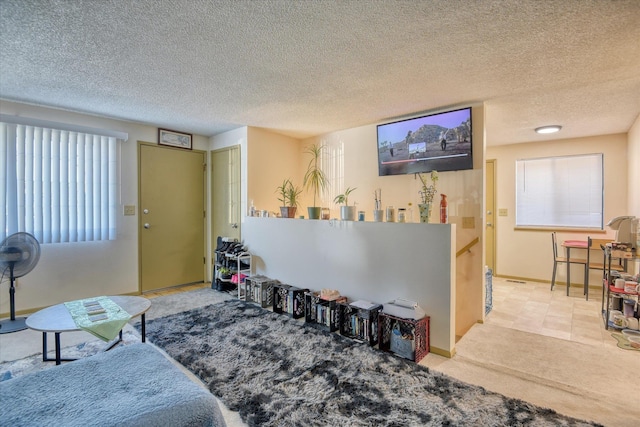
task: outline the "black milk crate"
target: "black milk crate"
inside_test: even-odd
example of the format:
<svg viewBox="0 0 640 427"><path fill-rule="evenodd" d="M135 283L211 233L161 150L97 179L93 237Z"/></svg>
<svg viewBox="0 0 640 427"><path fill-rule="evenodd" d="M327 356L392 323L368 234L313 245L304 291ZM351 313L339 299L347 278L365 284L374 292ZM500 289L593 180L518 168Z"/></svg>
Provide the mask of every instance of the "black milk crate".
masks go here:
<svg viewBox="0 0 640 427"><path fill-rule="evenodd" d="M428 354L430 347L429 326L431 317L427 316L417 320L396 317L382 312L379 317L379 350L388 351L415 362L419 362L422 358Z"/></svg>
<svg viewBox="0 0 640 427"><path fill-rule="evenodd" d="M367 309L354 306L350 304L340 303L340 333L344 336L368 343L371 346L375 346L378 342L378 318L379 314L382 309L382 305L376 304Z"/></svg>
<svg viewBox="0 0 640 427"><path fill-rule="evenodd" d="M305 321L309 323L316 323L322 329L332 332L339 330L340 326L340 310L338 306L340 302L346 303L346 297L339 297L333 300L325 300L320 297L319 293L315 292L305 292Z"/></svg>
<svg viewBox="0 0 640 427"><path fill-rule="evenodd" d="M303 289L284 284L279 283L274 285L273 290L273 311L277 313L286 314L294 318L300 318L305 315L304 300L304 293L308 291L308 289Z"/></svg>
<svg viewBox="0 0 640 427"><path fill-rule="evenodd" d="M291 286L284 284L280 283L273 286L273 311L276 313L282 313L286 311L285 304L287 300L288 293Z"/></svg>
<svg viewBox="0 0 640 427"><path fill-rule="evenodd" d="M269 278L263 275L255 275L246 278L244 282L246 301L255 302L264 308L269 307L273 305L274 285L279 283L277 280Z"/></svg>

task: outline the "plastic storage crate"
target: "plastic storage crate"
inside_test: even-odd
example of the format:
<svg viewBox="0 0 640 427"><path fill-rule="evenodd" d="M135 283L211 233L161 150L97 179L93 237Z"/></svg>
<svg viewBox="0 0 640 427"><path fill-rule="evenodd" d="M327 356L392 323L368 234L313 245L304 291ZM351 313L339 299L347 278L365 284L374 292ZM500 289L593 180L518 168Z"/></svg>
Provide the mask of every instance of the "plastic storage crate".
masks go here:
<svg viewBox="0 0 640 427"><path fill-rule="evenodd" d="M330 332L337 331L340 327L340 310L337 303L346 303L346 297L339 297L333 300L325 300L321 298L318 292L305 292L305 322L317 324L319 328Z"/></svg>
<svg viewBox="0 0 640 427"><path fill-rule="evenodd" d="M426 316L417 320L400 318L383 313L380 313L378 320L379 336L379 349L385 351L389 351L401 357L418 362L428 354L430 346L429 333L430 316Z"/></svg>
<svg viewBox="0 0 640 427"><path fill-rule="evenodd" d="M245 279L244 284L245 289L246 301L254 302L265 308L273 305L273 292L274 285L280 283L276 280L262 275L254 275L256 276L251 276Z"/></svg>
<svg viewBox="0 0 640 427"><path fill-rule="evenodd" d="M307 290L284 284L278 283L273 286L273 311L276 313L286 314L294 318L302 318L305 314L305 308L304 293L309 291Z"/></svg>
<svg viewBox="0 0 640 427"><path fill-rule="evenodd" d="M349 304L340 303L340 333L344 336L368 343L371 346L375 346L378 342L378 320L382 305L378 304L374 304L368 309L362 308Z"/></svg>

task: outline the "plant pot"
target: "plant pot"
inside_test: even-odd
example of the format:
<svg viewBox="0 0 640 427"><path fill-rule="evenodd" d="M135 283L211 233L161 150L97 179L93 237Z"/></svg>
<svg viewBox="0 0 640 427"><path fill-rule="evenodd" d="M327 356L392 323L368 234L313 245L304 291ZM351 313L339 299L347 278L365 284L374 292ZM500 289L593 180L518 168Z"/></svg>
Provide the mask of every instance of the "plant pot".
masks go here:
<svg viewBox="0 0 640 427"><path fill-rule="evenodd" d="M341 206L340 213L341 211L341 220L350 221L354 221L355 219L356 211L356 207L354 206Z"/></svg>
<svg viewBox="0 0 640 427"><path fill-rule="evenodd" d="M308 215L309 219L320 219L321 209L321 207L308 207Z"/></svg>
<svg viewBox="0 0 640 427"><path fill-rule="evenodd" d="M429 223L429 219L431 212L431 204L427 203L428 204L419 204L418 207L419 207L420 221L422 223Z"/></svg>
<svg viewBox="0 0 640 427"><path fill-rule="evenodd" d="M297 207L293 206L295 207L280 207L281 217L284 218L295 218L295 214L297 209Z"/></svg>

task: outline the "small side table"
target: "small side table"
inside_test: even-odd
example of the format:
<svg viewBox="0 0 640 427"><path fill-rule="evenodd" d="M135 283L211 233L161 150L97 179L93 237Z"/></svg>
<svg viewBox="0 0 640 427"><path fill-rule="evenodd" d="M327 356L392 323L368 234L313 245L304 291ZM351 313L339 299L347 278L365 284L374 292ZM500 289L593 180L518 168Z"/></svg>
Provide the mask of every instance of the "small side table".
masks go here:
<svg viewBox="0 0 640 427"><path fill-rule="evenodd" d="M61 358L60 334L64 332L80 331L81 330L76 324L66 307L64 302L41 310L28 317L26 321L27 328L34 330L43 332L43 361L55 361L57 366L63 361L72 361L76 359ZM132 317L141 316L141 341L146 342L145 317L145 313L151 307L151 302L146 298L135 296L108 296L112 301L121 307ZM55 358L53 359L47 357L47 333L55 333ZM119 334L119 339L112 343L106 350L111 349L122 340L122 330Z"/></svg>

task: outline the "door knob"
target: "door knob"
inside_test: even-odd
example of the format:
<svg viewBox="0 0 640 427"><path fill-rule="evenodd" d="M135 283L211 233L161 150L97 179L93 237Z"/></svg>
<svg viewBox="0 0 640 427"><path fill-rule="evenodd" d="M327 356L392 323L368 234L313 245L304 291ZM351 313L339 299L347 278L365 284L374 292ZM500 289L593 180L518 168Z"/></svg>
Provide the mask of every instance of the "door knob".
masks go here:
<svg viewBox="0 0 640 427"><path fill-rule="evenodd" d="M150 224L149 223L145 223L144 226L145 229L149 229L150 228Z"/></svg>
<svg viewBox="0 0 640 427"><path fill-rule="evenodd" d="M232 225L231 223L231 228L236 229L238 228L238 224L237 223L233 223Z"/></svg>
<svg viewBox="0 0 640 427"><path fill-rule="evenodd" d="M486 224L488 227L492 227L494 225L492 223L488 223Z"/></svg>
<svg viewBox="0 0 640 427"><path fill-rule="evenodd" d="M149 210L148 209L144 209L143 212L144 214L148 214L149 212Z"/></svg>

